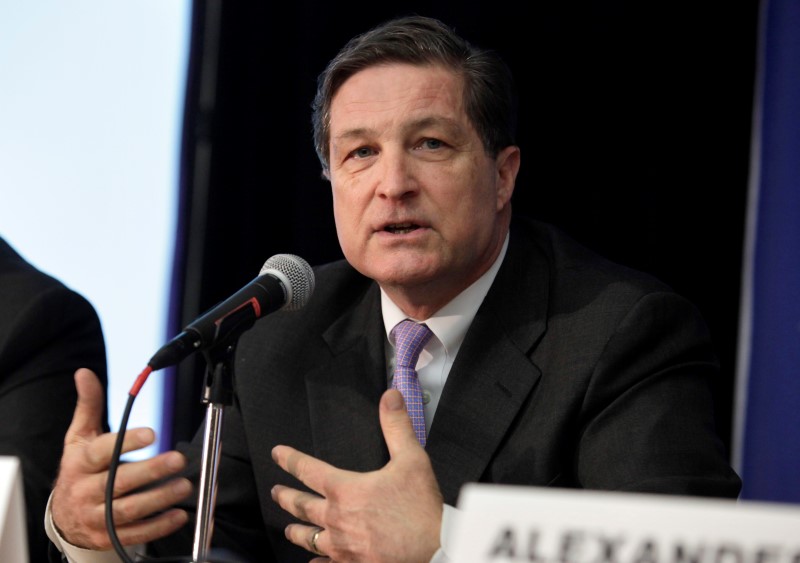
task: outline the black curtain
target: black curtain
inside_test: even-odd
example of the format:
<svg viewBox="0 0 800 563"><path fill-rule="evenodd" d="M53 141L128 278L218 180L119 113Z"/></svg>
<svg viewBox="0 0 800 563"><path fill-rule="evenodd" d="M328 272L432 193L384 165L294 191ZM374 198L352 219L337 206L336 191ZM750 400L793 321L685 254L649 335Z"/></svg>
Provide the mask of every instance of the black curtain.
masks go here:
<svg viewBox="0 0 800 563"><path fill-rule="evenodd" d="M723 372L715 387L718 425L726 443L730 443L742 248L748 169L758 1L661 3L596 0L584 3L552 2L531 3L522 11L490 1L387 2L363 4L301 0L283 3L195 0L183 146L181 214L172 317L174 332L255 277L266 259L277 253L299 254L313 265L341 257L333 222L329 186L322 178L311 140L310 108L318 74L348 38L389 17L413 12L442 18L476 44L499 50L517 76L521 100L519 142L524 158L513 202L515 211L555 223L592 248L617 261L653 273L695 302L709 321ZM205 416L200 397L205 366L202 357L193 357L178 366L174 393L167 396L173 411L173 440L189 438Z"/></svg>

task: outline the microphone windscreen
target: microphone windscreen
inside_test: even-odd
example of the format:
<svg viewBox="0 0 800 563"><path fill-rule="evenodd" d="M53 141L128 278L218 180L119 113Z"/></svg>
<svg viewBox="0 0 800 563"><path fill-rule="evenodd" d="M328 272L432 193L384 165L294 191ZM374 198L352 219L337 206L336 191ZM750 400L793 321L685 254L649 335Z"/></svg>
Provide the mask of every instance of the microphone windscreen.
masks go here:
<svg viewBox="0 0 800 563"><path fill-rule="evenodd" d="M278 254L269 258L262 267L259 275L270 274L279 278L284 283L287 293L287 301L283 308L290 311L299 309L306 305L314 291L315 281L313 270L306 260L298 256L290 254Z"/></svg>

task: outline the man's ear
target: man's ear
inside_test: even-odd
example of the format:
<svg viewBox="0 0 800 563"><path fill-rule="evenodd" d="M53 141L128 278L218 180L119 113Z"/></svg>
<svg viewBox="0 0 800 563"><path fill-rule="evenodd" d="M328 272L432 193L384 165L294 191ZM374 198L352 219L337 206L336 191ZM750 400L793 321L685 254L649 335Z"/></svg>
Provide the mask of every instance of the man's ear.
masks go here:
<svg viewBox="0 0 800 563"><path fill-rule="evenodd" d="M510 202L515 186L516 179L520 166L520 147L511 145L505 148L499 153L496 159L497 175L497 210L500 211Z"/></svg>

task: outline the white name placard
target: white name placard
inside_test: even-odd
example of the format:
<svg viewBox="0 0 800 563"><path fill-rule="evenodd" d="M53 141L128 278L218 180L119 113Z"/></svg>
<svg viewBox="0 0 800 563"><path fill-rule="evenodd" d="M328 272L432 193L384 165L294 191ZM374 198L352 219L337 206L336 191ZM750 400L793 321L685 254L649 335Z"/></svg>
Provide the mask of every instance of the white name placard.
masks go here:
<svg viewBox="0 0 800 563"><path fill-rule="evenodd" d="M0 456L0 562L28 563L29 559L27 540L26 516L22 483L21 465L18 458L11 456Z"/></svg>
<svg viewBox="0 0 800 563"><path fill-rule="evenodd" d="M450 557L456 563L507 563L514 562L557 563L800 563L800 506L784 504L672 496L478 484L468 484L462 489L458 504L459 514L451 531Z"/></svg>

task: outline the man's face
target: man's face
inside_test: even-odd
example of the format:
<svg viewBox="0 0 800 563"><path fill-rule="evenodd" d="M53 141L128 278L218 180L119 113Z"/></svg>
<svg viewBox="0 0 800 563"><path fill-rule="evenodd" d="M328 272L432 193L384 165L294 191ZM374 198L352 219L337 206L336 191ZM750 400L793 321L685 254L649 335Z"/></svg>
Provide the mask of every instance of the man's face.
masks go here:
<svg viewBox="0 0 800 563"><path fill-rule="evenodd" d="M379 282L387 291L432 291L431 299L452 298L488 269L502 246L507 226L506 215L519 163L519 151L515 147L504 150L495 160L487 155L478 136L463 110L461 78L441 67L388 64L365 69L350 77L334 96L331 106L330 174L337 232L345 257L357 270ZM445 286L453 295L438 295Z"/></svg>

